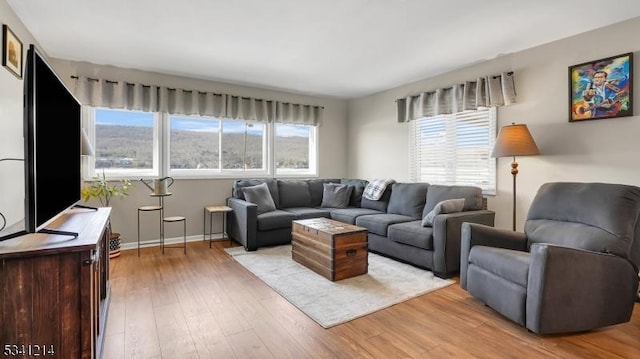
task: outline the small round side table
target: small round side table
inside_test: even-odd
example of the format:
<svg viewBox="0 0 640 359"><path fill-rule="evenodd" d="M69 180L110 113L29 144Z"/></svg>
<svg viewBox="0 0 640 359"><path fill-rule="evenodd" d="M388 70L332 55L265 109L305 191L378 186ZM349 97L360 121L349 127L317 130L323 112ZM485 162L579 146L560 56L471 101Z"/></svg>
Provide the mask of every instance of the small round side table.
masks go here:
<svg viewBox="0 0 640 359"><path fill-rule="evenodd" d="M169 217L164 217L163 220L163 227L164 227L164 223L173 223L182 222L183 224L183 245L181 246L175 245L165 246L164 243L164 236L162 239L162 252L164 255L164 249L167 248L183 248L184 250L184 254L186 254L186 218L182 216L173 216ZM163 229L163 236L164 234L164 228Z"/></svg>
<svg viewBox="0 0 640 359"><path fill-rule="evenodd" d="M137 226L138 224L137 241L137 253L139 257L140 255L140 216L141 212L145 212L160 211L160 237L162 240L162 206L158 205L154 205L150 206L143 206L138 208L138 219ZM161 239L160 241L159 241L147 244L159 244L163 245Z"/></svg>
<svg viewBox="0 0 640 359"><path fill-rule="evenodd" d="M226 218L228 212L232 211L232 208L224 205L209 205L204 207L203 230L203 240L206 240L206 218L209 213L209 245L211 249L212 235L212 218L213 214L218 213L223 214L221 215L222 223L222 232L219 233L222 235L222 240L228 238L231 242L231 238L226 234Z"/></svg>

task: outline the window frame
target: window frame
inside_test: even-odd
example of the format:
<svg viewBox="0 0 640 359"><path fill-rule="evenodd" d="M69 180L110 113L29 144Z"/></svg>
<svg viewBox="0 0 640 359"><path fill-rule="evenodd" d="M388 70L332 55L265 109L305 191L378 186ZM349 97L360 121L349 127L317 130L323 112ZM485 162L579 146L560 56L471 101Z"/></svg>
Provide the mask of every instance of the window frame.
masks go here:
<svg viewBox="0 0 640 359"><path fill-rule="evenodd" d="M100 110L121 111L140 112L152 114L154 127L152 131L153 133L153 165L151 169L119 169L115 170L109 169L96 169L95 164L96 157L91 155L91 158L83 159L82 169L83 180L93 180L104 171L105 177L115 179L124 178L159 177L161 172L162 164L161 152L159 148L164 130L160 113L115 109L99 107L82 106L82 123L89 140L96 151L96 126L95 111Z"/></svg>
<svg viewBox="0 0 640 359"><path fill-rule="evenodd" d="M495 142L497 130L497 112L494 106L470 111L419 118L409 123L409 180L416 182L427 182L431 184L456 185L474 185L482 188L484 195L495 195L497 190L497 160L490 156ZM487 117L478 116L477 120L487 120L487 144L486 149L488 177L482 181L477 181L472 184L466 181L460 181L459 169L464 168L455 164L459 158L458 151L466 148L457 141L459 131L457 124L466 121L474 121L472 112L480 111L487 112ZM421 127L421 121L441 119L445 122L442 127L444 143L443 149L437 153L448 153L426 158L443 158L444 165L442 167L444 173L439 180L420 176L417 162L420 157L418 153L419 147L416 130ZM446 133L451 130L455 130L455 134ZM451 141L456 143L452 148ZM473 159L471 155L466 158Z"/></svg>
<svg viewBox="0 0 640 359"><path fill-rule="evenodd" d="M277 168L277 158L276 127L277 123L273 123L273 146L272 166L276 177L300 178L313 177L318 177L318 157L319 151L318 130L318 126L304 125L309 127L309 170L297 169L289 169L283 168L281 169ZM284 124L288 126L292 124Z"/></svg>
<svg viewBox="0 0 640 359"><path fill-rule="evenodd" d="M222 169L223 164L222 149L223 144L222 137L224 130L224 121L237 121L232 119L218 118L204 116L182 115L173 115L167 114L167 140L165 144L166 166L167 175L175 178L188 179L215 178L252 178L269 176L270 172L270 163L268 155L270 131L270 126L262 122L246 120L237 120L238 122L249 123L254 123L264 125L263 146L262 160L264 165L262 169ZM219 130L218 134L219 138L218 146L219 154L219 168L215 169L172 169L170 166L170 160L171 152L170 148L171 142L171 117L202 119L209 119L219 121Z"/></svg>
<svg viewBox="0 0 640 359"><path fill-rule="evenodd" d="M203 116L183 115L172 115L167 113L147 112L154 115L154 146L153 150L154 162L154 168L148 171L134 170L105 170L105 176L109 179L115 179L126 178L131 179L155 177L171 176L177 179L215 179L248 178L269 178L277 176L281 178L312 178L318 176L319 131L318 126L306 125L310 127L309 152L309 170L282 169L278 170L276 166L275 129L276 123L272 122L268 123L248 120L236 120L248 123L255 123L264 125L263 147L263 169L222 169L222 157L219 157L219 169L170 169L171 143L171 117L202 119L215 119L220 121L220 128L219 155L222 156L222 140L223 122L232 119ZM95 113L96 109L119 111L131 111L124 109L116 109L87 106L82 106L83 120L83 126L87 132L90 143L95 147L96 139L95 128L96 130ZM101 171L95 169L95 157L83 158L83 179L89 181L94 179Z"/></svg>

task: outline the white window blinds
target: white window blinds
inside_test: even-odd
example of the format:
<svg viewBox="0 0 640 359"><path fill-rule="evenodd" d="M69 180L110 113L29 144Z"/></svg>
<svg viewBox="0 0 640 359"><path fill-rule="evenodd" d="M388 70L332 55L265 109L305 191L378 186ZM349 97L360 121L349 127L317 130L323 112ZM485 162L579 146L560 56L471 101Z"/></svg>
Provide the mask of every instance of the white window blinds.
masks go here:
<svg viewBox="0 0 640 359"><path fill-rule="evenodd" d="M485 108L453 114L419 118L409 123L410 157L410 180L416 182L426 182L432 184L457 185L470 185L482 188L484 194L496 194L496 161L490 155L496 136L496 108Z"/></svg>

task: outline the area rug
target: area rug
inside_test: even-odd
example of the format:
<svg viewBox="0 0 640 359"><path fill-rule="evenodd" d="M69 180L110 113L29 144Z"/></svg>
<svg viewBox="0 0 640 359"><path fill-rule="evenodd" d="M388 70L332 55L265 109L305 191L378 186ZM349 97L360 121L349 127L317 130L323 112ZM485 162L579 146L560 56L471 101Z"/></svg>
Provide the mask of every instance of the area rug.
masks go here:
<svg viewBox="0 0 640 359"><path fill-rule="evenodd" d="M445 280L434 276L432 272L421 269L369 252L369 265L367 274L334 282L330 281L291 259L291 245L275 247L263 248L253 252L246 252L242 246L225 249L234 259L250 271L321 326L327 328L346 322L454 283L452 280Z"/></svg>

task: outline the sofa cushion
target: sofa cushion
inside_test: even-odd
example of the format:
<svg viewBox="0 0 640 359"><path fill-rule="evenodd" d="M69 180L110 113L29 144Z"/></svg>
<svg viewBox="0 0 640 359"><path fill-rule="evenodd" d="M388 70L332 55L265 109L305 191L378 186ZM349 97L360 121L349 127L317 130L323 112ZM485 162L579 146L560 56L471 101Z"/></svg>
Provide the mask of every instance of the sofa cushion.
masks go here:
<svg viewBox="0 0 640 359"><path fill-rule="evenodd" d="M323 197L321 207L326 208L347 208L349 204L350 199L353 188L343 184L325 183L324 186Z"/></svg>
<svg viewBox="0 0 640 359"><path fill-rule="evenodd" d="M276 210L276 207L272 198L266 182L258 185L252 186L243 187L242 191L246 201L253 203L257 205L257 214L260 214Z"/></svg>
<svg viewBox="0 0 640 359"><path fill-rule="evenodd" d="M232 192L232 196L239 199L246 200L243 193L241 189L245 187L258 185L262 183L266 183L268 187L273 201L277 209L279 206L279 200L278 185L276 179L243 179L234 181Z"/></svg>
<svg viewBox="0 0 640 359"><path fill-rule="evenodd" d="M434 185L430 185L427 192L425 205L422 218L428 214L435 206L439 202L449 199L464 198L465 200L463 211L478 210L482 209L483 205L482 189L474 186L456 186Z"/></svg>
<svg viewBox="0 0 640 359"><path fill-rule="evenodd" d="M422 226L432 226L436 216L440 214L455 213L461 212L464 206L465 199L463 198L459 199L451 199L442 201L436 204L436 206L423 218L421 222Z"/></svg>
<svg viewBox="0 0 640 359"><path fill-rule="evenodd" d="M311 207L311 200L308 182L304 180L277 180L280 199L280 204L279 208L302 207Z"/></svg>
<svg viewBox="0 0 640 359"><path fill-rule="evenodd" d="M275 211L264 213L257 216L257 230L262 231L285 228L291 228L292 224L292 221L296 219L296 217L293 213L281 210L275 210Z"/></svg>
<svg viewBox="0 0 640 359"><path fill-rule="evenodd" d="M384 212L366 208L348 208L344 209L339 209L331 210L331 218L338 221L345 223L351 224L355 224L357 217L365 215L380 214L384 214Z"/></svg>
<svg viewBox="0 0 640 359"><path fill-rule="evenodd" d="M409 222L394 224L388 227L388 238L393 241L428 250L433 250L433 227L423 227L421 221L418 220Z"/></svg>
<svg viewBox="0 0 640 359"><path fill-rule="evenodd" d="M393 183L391 194L387 210L387 213L399 214L412 217L415 219L422 219L422 212L424 208L427 189L429 185L426 183Z"/></svg>
<svg viewBox="0 0 640 359"><path fill-rule="evenodd" d="M375 214L373 215L364 215L356 218L356 225L362 227L366 228L369 232L383 236L387 236L387 230L388 226L398 223L414 221L415 219L411 217L402 215L394 214Z"/></svg>
<svg viewBox="0 0 640 359"><path fill-rule="evenodd" d="M369 181L358 179L341 179L340 182L341 184L345 184L353 188L349 204L350 207L360 207L363 194L365 188Z"/></svg>
<svg viewBox="0 0 640 359"><path fill-rule="evenodd" d="M308 179L307 182L309 187L310 197L310 207L318 207L321 205L323 196L324 186L325 183L338 183L341 181L338 179Z"/></svg>
<svg viewBox="0 0 640 359"><path fill-rule="evenodd" d="M283 211L289 212L295 215L297 219L306 219L322 217L327 218L331 218L330 210L325 208L320 208L298 207L291 208L287 208Z"/></svg>
<svg viewBox="0 0 640 359"><path fill-rule="evenodd" d="M493 274L526 288L528 280L529 264L530 256L528 252L517 251L508 249L476 245L471 248L468 259L469 262Z"/></svg>
<svg viewBox="0 0 640 359"><path fill-rule="evenodd" d="M387 186L387 187L381 198L378 200L372 200L368 199L363 196L361 200L361 208L367 208L377 210L383 212L387 212L388 203L391 195L391 186Z"/></svg>

